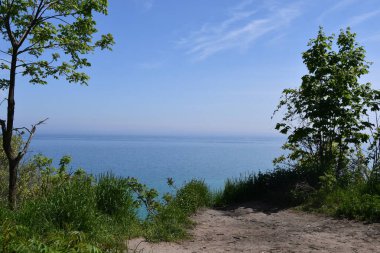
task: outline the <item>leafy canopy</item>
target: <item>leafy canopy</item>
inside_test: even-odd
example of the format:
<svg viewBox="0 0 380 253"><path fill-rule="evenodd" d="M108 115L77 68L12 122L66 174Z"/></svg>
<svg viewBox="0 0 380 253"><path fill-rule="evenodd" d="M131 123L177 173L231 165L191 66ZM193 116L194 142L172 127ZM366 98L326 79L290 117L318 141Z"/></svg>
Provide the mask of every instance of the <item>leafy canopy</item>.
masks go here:
<svg viewBox="0 0 380 253"><path fill-rule="evenodd" d="M10 70L13 57L16 57L18 73L28 77L31 84L47 84L47 78L51 76L56 79L63 75L69 82L87 84L89 77L79 70L92 64L83 56L97 49L109 49L114 42L111 34L102 35L95 40L97 31L94 13L107 14L108 0L102 0L0 0L0 30L2 42L0 48L0 68L4 70ZM1 78L0 83L1 88L7 88L10 82L9 78Z"/></svg>
<svg viewBox="0 0 380 253"><path fill-rule="evenodd" d="M354 146L368 141L369 137L367 129L372 128L373 124L368 121L369 110L379 111L378 103L379 93L371 88L370 83L360 83L360 78L368 72L370 63L366 61L364 48L355 42L356 34L351 32L349 28L342 30L337 37L326 35L321 27L317 36L308 43L309 49L303 53L302 57L309 73L303 76L301 87L293 89L285 89L281 100L275 113L281 109L286 109L281 122L276 125L276 129L284 134L288 134L287 143L283 146L291 151L288 158L298 161L312 158L316 159L321 167L335 166L338 171L343 170L346 153Z"/></svg>

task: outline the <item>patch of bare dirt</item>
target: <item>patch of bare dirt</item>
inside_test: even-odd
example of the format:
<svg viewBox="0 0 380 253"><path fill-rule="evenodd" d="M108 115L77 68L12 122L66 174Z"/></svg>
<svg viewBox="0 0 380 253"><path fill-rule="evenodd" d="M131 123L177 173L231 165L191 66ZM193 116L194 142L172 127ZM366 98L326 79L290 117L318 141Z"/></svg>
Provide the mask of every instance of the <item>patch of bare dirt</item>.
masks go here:
<svg viewBox="0 0 380 253"><path fill-rule="evenodd" d="M336 219L302 212L290 209L276 209L256 202L252 202L226 210L205 209L197 213L193 218L197 225L191 232L192 239L177 243L166 243L150 244L141 239L134 239L129 242L129 248L138 252L168 253L219 252L257 252L261 253L290 252L337 252L341 253L356 252L368 253L373 252L380 253L380 224L365 224L358 222Z"/></svg>

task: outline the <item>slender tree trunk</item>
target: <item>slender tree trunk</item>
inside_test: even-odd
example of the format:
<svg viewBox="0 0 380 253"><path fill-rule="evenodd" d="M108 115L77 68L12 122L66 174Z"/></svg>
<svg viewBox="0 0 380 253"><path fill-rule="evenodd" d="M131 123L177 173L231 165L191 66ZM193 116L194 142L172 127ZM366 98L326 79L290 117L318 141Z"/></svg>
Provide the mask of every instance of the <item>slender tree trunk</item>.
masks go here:
<svg viewBox="0 0 380 253"><path fill-rule="evenodd" d="M15 152L12 147L12 141L14 126L15 98L14 100L16 79L17 49L14 48L12 55L12 59L11 63L9 85L7 102L8 100L7 117L7 122L2 125L3 139L3 148L8 160L9 168L9 183L8 202L9 206L12 210L16 208L17 190L17 168L20 160L18 156Z"/></svg>
<svg viewBox="0 0 380 253"><path fill-rule="evenodd" d="M16 209L17 205L17 174L18 162L16 161L12 161L10 162L9 163L9 189L8 200L9 208L12 210Z"/></svg>
<svg viewBox="0 0 380 253"><path fill-rule="evenodd" d="M34 2L38 8L34 10L37 12L31 16L32 20L20 38L13 33L11 25L11 11L13 3L7 4L5 8L10 8L8 14L4 17L2 21L12 47L9 82L7 102L8 103L6 120L1 119L0 123L3 136L3 148L7 158L9 166L9 192L8 196L9 206L12 210L16 208L17 190L17 172L19 163L25 154L36 129L36 125L35 124L29 132L29 137L22 150L13 150L12 144L12 140L14 128L15 100L16 72L19 53L19 49L23 44L32 30L36 25L41 13L47 10L48 8L44 9L46 4L44 0L34 1ZM41 124L45 121L41 121L37 125Z"/></svg>
<svg viewBox="0 0 380 253"><path fill-rule="evenodd" d="M342 136L340 136L339 143L339 149L338 160L336 170L336 179L339 180L341 178L343 169L343 156L344 148L342 142Z"/></svg>

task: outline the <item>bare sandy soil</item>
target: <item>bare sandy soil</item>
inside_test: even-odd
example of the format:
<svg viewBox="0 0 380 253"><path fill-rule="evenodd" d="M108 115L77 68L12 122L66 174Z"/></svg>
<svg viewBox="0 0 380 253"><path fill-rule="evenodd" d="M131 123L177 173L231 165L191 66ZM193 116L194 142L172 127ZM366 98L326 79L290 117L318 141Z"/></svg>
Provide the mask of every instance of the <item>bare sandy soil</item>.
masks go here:
<svg viewBox="0 0 380 253"><path fill-rule="evenodd" d="M129 242L129 248L138 252L168 253L197 252L258 252L262 253L267 252L361 252L365 253L376 252L380 253L380 224L367 224L315 215L289 209L279 210L256 202L252 202L226 210L219 210L205 209L197 213L193 218L197 225L191 232L192 239L177 243L166 243L150 244L141 239L135 239Z"/></svg>

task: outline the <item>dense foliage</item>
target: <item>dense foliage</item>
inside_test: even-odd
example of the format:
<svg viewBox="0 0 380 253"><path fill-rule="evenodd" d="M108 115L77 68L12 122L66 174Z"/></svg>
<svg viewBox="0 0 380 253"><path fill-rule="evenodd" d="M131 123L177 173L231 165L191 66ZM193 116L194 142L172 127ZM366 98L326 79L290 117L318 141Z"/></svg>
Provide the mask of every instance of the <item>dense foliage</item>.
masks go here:
<svg viewBox="0 0 380 253"><path fill-rule="evenodd" d="M341 31L338 37L325 35L321 27L316 38L310 41L308 50L303 53L303 60L309 72L302 77L302 84L297 88L284 90L282 98L275 112L284 110L281 122L276 125L276 129L287 136L287 140L283 147L287 154L273 160L276 166L276 170L227 181L223 190L217 196L216 203L221 205L250 200L263 200L285 205L297 205L302 204L305 209L323 211L337 216L372 221L380 221L380 168L379 164L380 132L378 116L380 98L379 91L372 89L370 83L360 83L361 77L368 73L370 63L365 60L365 50L355 42L356 35L348 29Z"/></svg>
<svg viewBox="0 0 380 253"><path fill-rule="evenodd" d="M355 35L348 29L340 33L336 40L334 36L326 36L321 28L316 39L312 39L309 44L310 48L303 54L303 60L308 69L309 73L302 77L302 83L300 87L295 89L285 89L277 110L285 109L284 116L281 122L276 125L276 129L288 136L284 149L289 150L288 156L277 159L277 163L285 162L294 166L311 167L321 175L325 173L334 173L337 180L343 183L344 178L348 179L352 173L365 173L363 166L356 166L350 163L350 154L358 155L361 150L360 145L370 139L369 130L374 128L374 124L369 119L369 112L379 110L379 92L372 89L370 83L361 84L360 79L363 75L368 73L369 64L365 59L365 50L355 42Z"/></svg>
<svg viewBox="0 0 380 253"><path fill-rule="evenodd" d="M58 167L54 167L51 159L38 155L21 167L19 190L19 207L14 211L9 210L5 204L0 205L0 252L123 252L128 249L127 240L137 236L143 236L151 241L169 241L187 237L187 230L192 224L188 216L201 207L210 204L210 193L203 181L193 180L176 190L174 194L166 194L162 201L158 196L158 192L139 183L136 179L118 177L109 172L95 178L79 169L72 172L69 169L70 157L65 156L61 160ZM6 195L2 194L2 202L6 203ZM146 217L141 213L147 213Z"/></svg>

